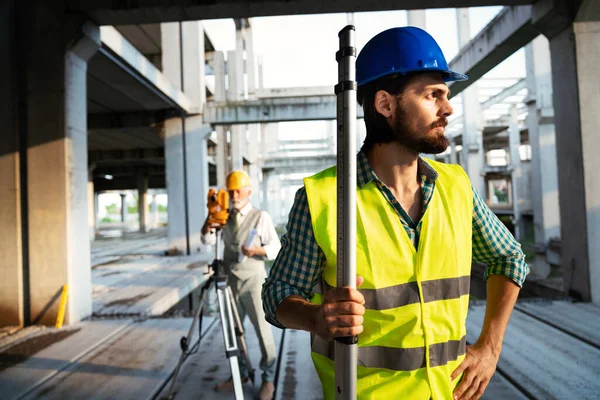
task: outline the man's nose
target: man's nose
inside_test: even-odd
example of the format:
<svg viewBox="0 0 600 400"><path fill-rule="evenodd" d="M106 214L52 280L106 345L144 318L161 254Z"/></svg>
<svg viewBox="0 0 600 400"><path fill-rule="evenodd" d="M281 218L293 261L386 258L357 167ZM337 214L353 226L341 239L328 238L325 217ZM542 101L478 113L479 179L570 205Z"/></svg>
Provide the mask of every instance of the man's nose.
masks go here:
<svg viewBox="0 0 600 400"><path fill-rule="evenodd" d="M453 107L452 106L448 99L446 98L440 109L439 115L440 114L442 115L440 116L448 117L454 113Z"/></svg>

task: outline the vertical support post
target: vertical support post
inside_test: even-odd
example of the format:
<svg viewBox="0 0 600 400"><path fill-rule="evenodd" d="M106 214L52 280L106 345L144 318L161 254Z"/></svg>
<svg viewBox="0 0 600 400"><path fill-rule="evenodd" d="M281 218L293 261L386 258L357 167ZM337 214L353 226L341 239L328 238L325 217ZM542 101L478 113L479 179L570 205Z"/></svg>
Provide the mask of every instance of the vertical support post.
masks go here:
<svg viewBox="0 0 600 400"><path fill-rule="evenodd" d="M536 257L531 270L537 275L544 278L550 274L551 269L547 252L547 244L551 238L560 238L560 216L555 138L554 113L552 101L552 87L551 64L548 39L541 35L525 47L528 95L526 102L528 109L527 123L532 154L531 165L531 193L534 224L534 237L536 253Z"/></svg>
<svg viewBox="0 0 600 400"><path fill-rule="evenodd" d="M148 176L140 173L137 177L138 204L139 230L139 232L144 233L147 231L147 199L148 181Z"/></svg>
<svg viewBox="0 0 600 400"><path fill-rule="evenodd" d="M514 229L514 236L518 241L520 238L520 222L521 218L520 209L520 185L522 176L522 172L520 158L520 132L518 122L518 115L516 105L512 105L510 111L509 133L510 159L510 163L512 186L513 219Z"/></svg>
<svg viewBox="0 0 600 400"><path fill-rule="evenodd" d="M408 25L417 27L425 30L426 28L426 10L411 10L407 11L407 19Z"/></svg>
<svg viewBox="0 0 600 400"><path fill-rule="evenodd" d="M482 174L484 164L483 139L482 137L483 125L482 115L478 98L478 92L477 85L475 82L461 93L463 104L463 127L464 125L462 140L463 146L462 151L463 155L462 160L462 165L468 174L473 186L485 200L486 196L485 180ZM456 10L458 34L459 48L465 46L471 39L469 24L469 8L460 8Z"/></svg>
<svg viewBox="0 0 600 400"><path fill-rule="evenodd" d="M121 221L122 223L126 223L128 211L127 206L126 198L127 194L125 193L120 193L121 199Z"/></svg>

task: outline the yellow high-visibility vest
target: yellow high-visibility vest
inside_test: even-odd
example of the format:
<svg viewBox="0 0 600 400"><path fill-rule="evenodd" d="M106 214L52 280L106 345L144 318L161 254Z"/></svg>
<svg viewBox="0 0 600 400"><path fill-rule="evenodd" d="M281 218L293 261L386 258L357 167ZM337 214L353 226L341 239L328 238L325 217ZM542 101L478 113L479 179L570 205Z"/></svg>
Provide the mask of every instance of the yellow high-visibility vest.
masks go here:
<svg viewBox="0 0 600 400"><path fill-rule="evenodd" d="M358 290L365 296L364 330L358 338L357 399L392 399L441 400L450 399L461 377L451 381L451 374L464 358L466 347L466 321L468 308L472 250L472 230L473 194L469 179L461 167L426 160L438 173L433 195L422 219L422 227L417 251L403 227L398 214L385 198L373 181L357 190L357 227L356 270L365 280ZM323 290L336 285L336 168L332 167L304 180L315 238L326 258L322 279ZM323 387L324 399L334 399L335 361L333 341L326 341L316 335L312 335L312 357ZM315 294L313 302L320 303L323 295Z"/></svg>

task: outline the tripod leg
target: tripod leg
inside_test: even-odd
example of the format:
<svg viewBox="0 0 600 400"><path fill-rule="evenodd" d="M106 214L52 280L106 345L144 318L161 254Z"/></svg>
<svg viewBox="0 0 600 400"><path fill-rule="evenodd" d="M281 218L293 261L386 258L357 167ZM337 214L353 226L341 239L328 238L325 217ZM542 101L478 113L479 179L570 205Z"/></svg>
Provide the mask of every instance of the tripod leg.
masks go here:
<svg viewBox="0 0 600 400"><path fill-rule="evenodd" d="M232 303L227 291L228 287L224 286L217 289L217 295L219 303L221 322L225 346L226 356L229 360L231 371L235 397L238 400L243 399L243 394L242 385L238 361L239 351L237 344L234 323Z"/></svg>
<svg viewBox="0 0 600 400"><path fill-rule="evenodd" d="M201 290L200 301L193 318L192 323L188 332L187 336L181 338L181 345L182 351L177 365L171 381L171 385L166 399L173 399L173 391L175 386L176 380L184 361L187 357L187 353L189 348L197 321L199 321L201 327L201 322L203 310L204 310L205 298L207 290L211 283L210 279ZM200 339L201 331L199 333L199 341Z"/></svg>
<svg viewBox="0 0 600 400"><path fill-rule="evenodd" d="M248 373L251 380L254 384L255 378L254 370L251 363L244 334L244 329L238 312L237 307L233 306L233 314L236 330L237 338L241 348L241 352L247 367ZM227 292L231 302L234 306L236 304L231 288L227 285Z"/></svg>

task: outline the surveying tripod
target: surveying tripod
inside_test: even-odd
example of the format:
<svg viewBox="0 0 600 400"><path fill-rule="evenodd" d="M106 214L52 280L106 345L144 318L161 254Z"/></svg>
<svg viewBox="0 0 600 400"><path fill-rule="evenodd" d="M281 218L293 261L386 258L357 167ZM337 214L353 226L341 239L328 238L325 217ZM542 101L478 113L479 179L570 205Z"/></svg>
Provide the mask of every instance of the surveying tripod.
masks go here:
<svg viewBox="0 0 600 400"><path fill-rule="evenodd" d="M254 371L251 365L245 340L243 327L231 289L228 285L223 263L219 256L219 250L221 227L216 227L216 235L215 258L210 267L213 273L201 290L199 304L195 312L187 337L182 337L180 341L182 352L173 376L170 389L167 398L171 399L175 398L173 392L178 374L183 363L188 356L196 352L202 337L202 319L206 303L206 297L211 286L214 282L218 301L221 326L224 339L226 357L229 361L233 383L235 399L239 400L243 399L242 381L240 374L238 357L242 356L246 364L250 379L254 384ZM197 321L199 325L199 340L190 350L189 346Z"/></svg>

